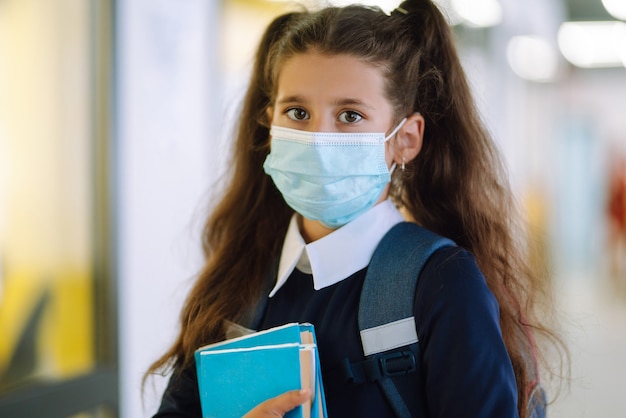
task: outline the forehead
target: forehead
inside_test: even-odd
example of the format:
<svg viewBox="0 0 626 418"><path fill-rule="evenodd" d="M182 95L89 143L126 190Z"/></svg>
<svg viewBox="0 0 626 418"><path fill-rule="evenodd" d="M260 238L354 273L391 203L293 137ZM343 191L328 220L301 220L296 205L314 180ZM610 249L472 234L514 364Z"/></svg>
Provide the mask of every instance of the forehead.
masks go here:
<svg viewBox="0 0 626 418"><path fill-rule="evenodd" d="M367 101L387 101L385 94L385 79L382 70L378 67L350 55L327 55L314 52L307 52L294 55L284 62L278 74L276 90L277 100L292 95L332 99L341 98L352 98Z"/></svg>

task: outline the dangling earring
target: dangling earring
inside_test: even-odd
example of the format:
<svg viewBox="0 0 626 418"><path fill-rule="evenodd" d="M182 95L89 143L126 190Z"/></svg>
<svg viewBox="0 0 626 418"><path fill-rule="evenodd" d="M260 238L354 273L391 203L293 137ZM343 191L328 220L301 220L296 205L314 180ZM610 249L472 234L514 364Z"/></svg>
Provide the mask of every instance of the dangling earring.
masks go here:
<svg viewBox="0 0 626 418"><path fill-rule="evenodd" d="M402 159L401 169L404 173L405 169L405 159L403 156Z"/></svg>

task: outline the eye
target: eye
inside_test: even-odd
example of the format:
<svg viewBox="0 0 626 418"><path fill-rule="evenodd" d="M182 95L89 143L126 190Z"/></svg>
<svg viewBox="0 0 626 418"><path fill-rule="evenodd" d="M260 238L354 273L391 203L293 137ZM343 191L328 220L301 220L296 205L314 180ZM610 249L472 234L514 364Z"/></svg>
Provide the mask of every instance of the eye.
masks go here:
<svg viewBox="0 0 626 418"><path fill-rule="evenodd" d="M299 108L290 108L285 111L285 113L290 119L299 121L309 119L309 116L305 109Z"/></svg>
<svg viewBox="0 0 626 418"><path fill-rule="evenodd" d="M358 122L363 119L363 116L357 112L353 111L344 111L346 112L342 112L339 116L339 120L344 123L348 123L350 124Z"/></svg>

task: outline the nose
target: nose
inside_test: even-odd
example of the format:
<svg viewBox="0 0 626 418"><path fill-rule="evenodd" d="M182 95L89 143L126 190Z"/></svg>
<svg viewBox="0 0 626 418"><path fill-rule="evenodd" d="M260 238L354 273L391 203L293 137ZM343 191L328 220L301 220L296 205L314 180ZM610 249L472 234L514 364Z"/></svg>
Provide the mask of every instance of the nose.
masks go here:
<svg viewBox="0 0 626 418"><path fill-rule="evenodd" d="M334 117L331 115L319 114L312 115L310 120L307 125L306 130L312 132L332 132L336 131L334 123Z"/></svg>

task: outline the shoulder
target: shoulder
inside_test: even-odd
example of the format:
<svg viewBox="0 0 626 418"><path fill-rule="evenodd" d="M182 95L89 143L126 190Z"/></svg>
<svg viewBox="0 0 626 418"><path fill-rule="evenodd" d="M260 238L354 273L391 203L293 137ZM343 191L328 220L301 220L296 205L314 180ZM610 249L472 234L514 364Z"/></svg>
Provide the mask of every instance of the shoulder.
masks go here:
<svg viewBox="0 0 626 418"><path fill-rule="evenodd" d="M451 290L460 290L483 291L488 290L485 277L479 268L476 260L472 253L460 247L445 247L438 250L431 256L425 265L420 275L419 283L419 287L425 291L436 292Z"/></svg>
<svg viewBox="0 0 626 418"><path fill-rule="evenodd" d="M420 275L417 288L415 302L415 311L416 319L424 324L435 318L445 317L456 320L459 324L488 319L495 323L499 323L499 309L497 301L487 284L485 277L478 266L475 257L469 252L459 247L445 247L435 252L425 265Z"/></svg>
<svg viewBox="0 0 626 418"><path fill-rule="evenodd" d="M498 304L472 254L460 247L446 247L435 252L424 267L419 279L414 308L418 338L422 355L423 367L427 390L427 402L432 411L440 411L440 416L492 416L507 417L516 416L517 393L515 375L503 340L500 326ZM448 402L456 398L459 402Z"/></svg>

